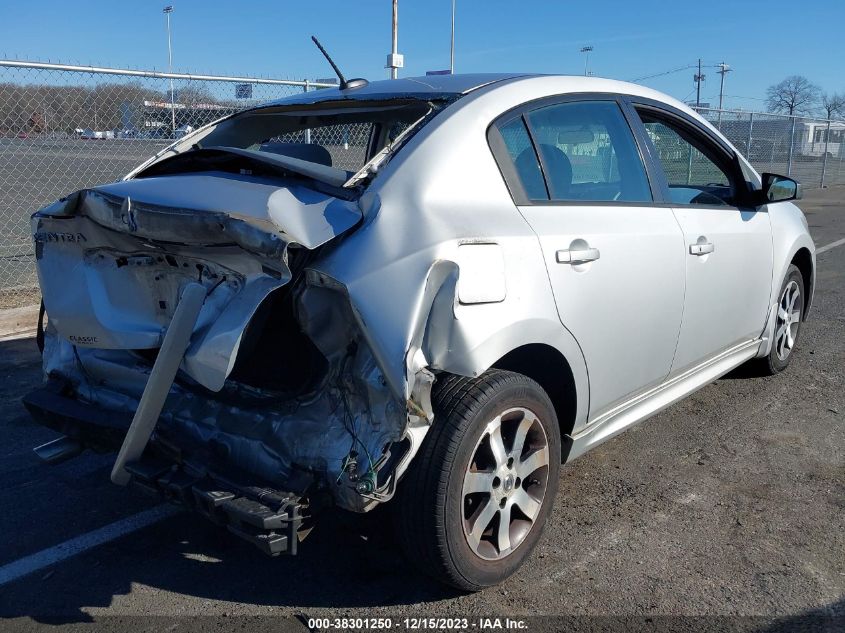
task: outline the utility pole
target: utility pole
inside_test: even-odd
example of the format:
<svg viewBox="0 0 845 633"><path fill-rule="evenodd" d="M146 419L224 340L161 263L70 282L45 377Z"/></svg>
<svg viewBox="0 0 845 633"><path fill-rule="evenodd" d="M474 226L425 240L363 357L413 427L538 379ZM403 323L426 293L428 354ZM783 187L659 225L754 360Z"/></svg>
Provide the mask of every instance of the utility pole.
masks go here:
<svg viewBox="0 0 845 633"><path fill-rule="evenodd" d="M722 62L719 66L719 70L717 71L721 76L720 82L719 105L719 110L723 109L724 84L725 80L725 75L732 70L726 63Z"/></svg>
<svg viewBox="0 0 845 633"><path fill-rule="evenodd" d="M450 74L454 74L455 70L455 20L456 4L456 0L452 0L451 25L451 32L450 55Z"/></svg>
<svg viewBox="0 0 845 633"><path fill-rule="evenodd" d="M594 50L594 46L590 45L589 46L585 46L580 49L580 52L585 54L585 65L584 76L589 76L589 56L590 52Z"/></svg>
<svg viewBox="0 0 845 633"><path fill-rule="evenodd" d="M386 67L390 69L390 73L391 79L398 79L398 69L404 66L404 62L403 55L398 54L398 0L393 0L392 5L392 52L388 55Z"/></svg>
<svg viewBox="0 0 845 633"><path fill-rule="evenodd" d="M174 7L169 5L164 7L163 11L166 15L167 23L168 47L168 70L171 75L172 73L172 55L171 32L171 22L170 15L173 11ZM173 79L171 76L169 80L170 86L171 116L172 124L172 131L174 138L176 132L175 109L175 97Z"/></svg>
<svg viewBox="0 0 845 633"><path fill-rule="evenodd" d="M698 61L698 73L694 75L694 80L696 84L696 108L700 107L700 100L701 84L704 80L706 75L702 74L702 69L701 58Z"/></svg>

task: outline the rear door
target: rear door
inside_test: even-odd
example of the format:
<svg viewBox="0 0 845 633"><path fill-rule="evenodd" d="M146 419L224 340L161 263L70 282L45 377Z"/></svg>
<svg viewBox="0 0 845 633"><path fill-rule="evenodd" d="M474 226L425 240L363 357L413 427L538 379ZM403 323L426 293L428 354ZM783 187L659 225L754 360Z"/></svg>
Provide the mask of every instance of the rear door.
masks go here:
<svg viewBox="0 0 845 633"><path fill-rule="evenodd" d="M772 242L770 220L765 208L745 207L738 203L746 186L742 171L730 148L722 145L702 126L692 119L653 104L635 106L647 133L649 148L661 168L664 190L684 235L686 291L683 321L672 370L673 374L682 372L736 345L759 337L765 325L769 305L772 270Z"/></svg>
<svg viewBox="0 0 845 633"><path fill-rule="evenodd" d="M507 114L491 130L491 143L520 210L539 237L560 318L581 346L589 373L591 422L634 394L661 382L669 374L681 321L684 291L683 237L670 207L655 206L646 169L621 103L614 96L598 95L544 102Z"/></svg>

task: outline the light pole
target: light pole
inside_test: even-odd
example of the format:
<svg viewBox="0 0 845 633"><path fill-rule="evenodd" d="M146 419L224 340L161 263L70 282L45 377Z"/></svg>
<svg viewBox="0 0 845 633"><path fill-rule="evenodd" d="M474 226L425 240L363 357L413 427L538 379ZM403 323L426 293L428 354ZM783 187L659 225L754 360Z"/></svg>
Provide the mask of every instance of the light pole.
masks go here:
<svg viewBox="0 0 845 633"><path fill-rule="evenodd" d="M168 72L172 75L172 55L171 32L171 22L170 15L174 9L173 5L168 5L164 7L163 12L166 16L167 25L168 47ZM175 98L173 80L171 76L169 80L170 86L171 118L172 124L172 132L175 138L176 129L175 118Z"/></svg>
<svg viewBox="0 0 845 633"><path fill-rule="evenodd" d="M589 76L589 56L590 52L594 50L594 47L590 45L591 46L585 46L580 49L580 52L585 54L585 65L584 76Z"/></svg>
<svg viewBox="0 0 845 633"><path fill-rule="evenodd" d="M454 70L455 64L454 65L455 55L455 20L456 4L456 0L452 0L451 25L451 32L450 55L450 74L454 74Z"/></svg>
<svg viewBox="0 0 845 633"><path fill-rule="evenodd" d="M398 78L398 69L404 66L404 62L403 55L398 53L398 0L392 0L392 51L387 57L387 61L386 68L390 68L390 75L392 79Z"/></svg>

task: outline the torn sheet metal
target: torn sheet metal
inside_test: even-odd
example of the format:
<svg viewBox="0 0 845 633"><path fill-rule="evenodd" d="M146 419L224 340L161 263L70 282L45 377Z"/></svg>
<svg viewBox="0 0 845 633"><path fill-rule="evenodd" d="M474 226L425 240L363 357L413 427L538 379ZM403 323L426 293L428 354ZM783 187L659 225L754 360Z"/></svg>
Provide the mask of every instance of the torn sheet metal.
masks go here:
<svg viewBox="0 0 845 633"><path fill-rule="evenodd" d="M358 205L295 185L280 187L278 183L246 182L236 175L212 172L126 181L79 192L35 214L32 219L38 271L47 311L58 333L77 346L114 349L153 349L159 347L182 288L193 281L205 285L208 295L182 367L192 378L207 388L219 392L233 368L243 332L260 305L272 292L289 283L292 274L288 265L288 247L314 249L353 227L362 218ZM211 208L198 209L196 191L201 189Z"/></svg>
<svg viewBox="0 0 845 633"><path fill-rule="evenodd" d="M201 472L223 462L233 465L283 489L302 495L322 491L329 493L340 507L361 512L372 505L371 499L359 493L360 482L370 477L375 487L386 485L377 469L390 457L384 450L402 441L408 423L405 408L385 387L384 377L367 346L358 344L351 355L334 354L336 360L320 391L281 401L267 398L264 402L239 403L237 389L227 386L219 398L177 382L173 385L156 429L156 438L179 447L184 461ZM45 371L50 379L66 381L81 399L108 410L134 413L150 373L150 365L128 350L76 349L49 326L46 334ZM356 471L348 468L350 455L357 453Z"/></svg>
<svg viewBox="0 0 845 633"><path fill-rule="evenodd" d="M205 172L154 177L119 182L97 187L85 196L94 195L110 206L111 213L98 206L92 209L96 220L106 226L153 239L164 240L171 236L174 242L192 244L218 243L226 236L248 250L271 256L281 253L270 245L275 241L282 247L291 243L314 249L354 226L362 216L356 204L292 183L280 187L279 182L221 172ZM250 227L258 229L268 237L251 234ZM129 201L129 208L120 208L124 201ZM191 228L191 232L179 231L184 228ZM203 196L197 196L196 191L203 191Z"/></svg>

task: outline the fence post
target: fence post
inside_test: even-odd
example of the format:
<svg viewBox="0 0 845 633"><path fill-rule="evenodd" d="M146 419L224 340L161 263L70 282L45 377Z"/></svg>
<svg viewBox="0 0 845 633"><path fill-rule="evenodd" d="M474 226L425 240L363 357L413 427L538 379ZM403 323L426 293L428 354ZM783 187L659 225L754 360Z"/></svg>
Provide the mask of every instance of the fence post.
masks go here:
<svg viewBox="0 0 845 633"><path fill-rule="evenodd" d="M790 141L788 157L787 173L788 177L792 175L792 168L794 145L794 135L796 124L796 118L792 116L791 121L792 121L791 126Z"/></svg>
<svg viewBox="0 0 845 633"><path fill-rule="evenodd" d="M747 143L746 150L746 157L749 162L753 160L751 157L751 152L752 136L754 117L754 113L751 111L749 119L749 126Z"/></svg>
<svg viewBox="0 0 845 633"><path fill-rule="evenodd" d="M829 119L827 123L823 158L822 165L820 185L821 189L825 187L825 181L826 169L828 157L829 144L831 129L831 120Z"/></svg>
<svg viewBox="0 0 845 633"><path fill-rule="evenodd" d="M305 144L311 144L311 129L307 128L305 132ZM306 94L309 90L309 81L307 78L304 83L303 90Z"/></svg>

